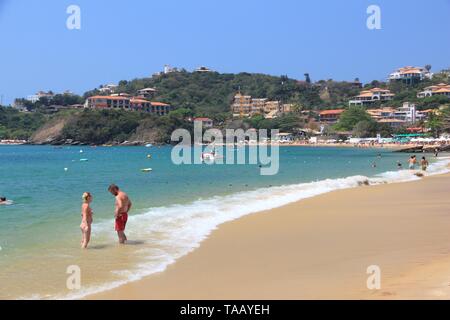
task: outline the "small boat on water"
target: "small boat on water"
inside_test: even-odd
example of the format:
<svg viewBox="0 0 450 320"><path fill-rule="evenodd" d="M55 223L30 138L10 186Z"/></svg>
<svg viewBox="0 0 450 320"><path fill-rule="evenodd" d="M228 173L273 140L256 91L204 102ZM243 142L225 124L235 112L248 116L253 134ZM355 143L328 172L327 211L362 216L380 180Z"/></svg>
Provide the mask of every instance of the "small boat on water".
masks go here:
<svg viewBox="0 0 450 320"><path fill-rule="evenodd" d="M201 154L201 161L205 162L206 161L215 161L217 159L222 158L222 156L218 154L214 151L210 152L205 152Z"/></svg>
<svg viewBox="0 0 450 320"><path fill-rule="evenodd" d="M150 144L146 144L145 147L148 148L152 147L154 145Z"/></svg>
<svg viewBox="0 0 450 320"><path fill-rule="evenodd" d="M143 172L146 173L152 172L154 170L151 168L145 168L140 170Z"/></svg>

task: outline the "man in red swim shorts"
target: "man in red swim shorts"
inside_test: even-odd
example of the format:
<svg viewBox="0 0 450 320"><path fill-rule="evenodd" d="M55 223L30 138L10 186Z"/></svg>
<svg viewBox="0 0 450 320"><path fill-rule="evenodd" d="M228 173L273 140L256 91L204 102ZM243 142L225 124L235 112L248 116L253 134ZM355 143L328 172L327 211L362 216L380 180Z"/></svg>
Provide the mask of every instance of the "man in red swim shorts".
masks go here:
<svg viewBox="0 0 450 320"><path fill-rule="evenodd" d="M126 224L128 219L128 214L130 210L132 205L131 201L126 193L122 192L117 185L113 184L109 186L108 190L111 194L115 196L116 200L115 207L115 229L117 232L120 244L124 244L127 240L125 233Z"/></svg>

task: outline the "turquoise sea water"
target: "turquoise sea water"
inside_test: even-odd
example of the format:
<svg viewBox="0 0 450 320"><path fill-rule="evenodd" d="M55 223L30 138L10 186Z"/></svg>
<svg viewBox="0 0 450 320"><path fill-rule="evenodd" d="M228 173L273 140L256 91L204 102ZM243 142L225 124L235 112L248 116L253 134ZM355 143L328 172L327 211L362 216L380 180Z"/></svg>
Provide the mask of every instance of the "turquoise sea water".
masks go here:
<svg viewBox="0 0 450 320"><path fill-rule="evenodd" d="M0 298L51 298L80 297L88 293L103 290L163 270L169 264L195 248L218 225L246 214L281 205L331 190L356 186L369 177L373 183L416 179L408 170L398 172L397 161L401 161L406 169L408 155L391 152L385 149L280 147L280 172L273 176L261 176L259 165L174 165L171 160L171 147L152 148L136 147L64 147L59 149L49 146L0 146L0 194L15 202L10 206L0 206ZM113 220L114 198L106 191L109 183L116 183L129 194L134 204L127 232L130 239L130 245L123 247L116 245ZM84 253L79 249L80 233L79 229L81 196L86 190L94 194L94 218L92 248ZM71 291L66 288L66 267L78 264L83 272L83 285L81 290ZM141 168L153 168L153 173L142 173ZM436 164L431 169L437 172L443 167Z"/></svg>

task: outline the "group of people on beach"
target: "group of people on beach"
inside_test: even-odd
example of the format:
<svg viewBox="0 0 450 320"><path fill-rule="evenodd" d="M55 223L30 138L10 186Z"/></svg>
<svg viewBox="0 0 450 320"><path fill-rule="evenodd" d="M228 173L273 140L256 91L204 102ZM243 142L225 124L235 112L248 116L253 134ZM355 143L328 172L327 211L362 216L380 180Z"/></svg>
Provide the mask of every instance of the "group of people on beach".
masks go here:
<svg viewBox="0 0 450 320"><path fill-rule="evenodd" d="M109 186L108 191L116 198L114 216L115 220L115 231L117 232L120 244L125 244L127 240L125 233L125 230L128 219L128 215L132 206L132 202L126 193L120 190L118 186L114 184ZM90 205L94 199L90 192L85 192L82 196L81 218L82 217L80 228L82 233L81 248L85 249L87 248L91 238L91 234L93 219L93 211Z"/></svg>
<svg viewBox="0 0 450 320"><path fill-rule="evenodd" d="M410 157L408 161L409 169L411 170L415 170L417 163L417 159L415 155L414 155ZM422 171L426 171L429 165L429 163L427 159L423 156L420 162L420 164Z"/></svg>

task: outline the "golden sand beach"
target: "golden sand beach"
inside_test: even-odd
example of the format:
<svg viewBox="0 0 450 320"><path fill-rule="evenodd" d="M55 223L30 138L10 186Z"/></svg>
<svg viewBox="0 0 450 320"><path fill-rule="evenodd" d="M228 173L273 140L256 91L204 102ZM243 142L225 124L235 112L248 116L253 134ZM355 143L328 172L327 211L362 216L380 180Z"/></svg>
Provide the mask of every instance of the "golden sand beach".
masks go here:
<svg viewBox="0 0 450 320"><path fill-rule="evenodd" d="M431 299L450 298L450 196L450 174L423 178L419 181L362 187L332 192L275 209L254 214L222 225L194 251L170 266L166 271L103 293L90 296L89 299ZM367 268L372 265L378 265L381 271L381 288L377 290L368 290L366 283L368 277Z"/></svg>

